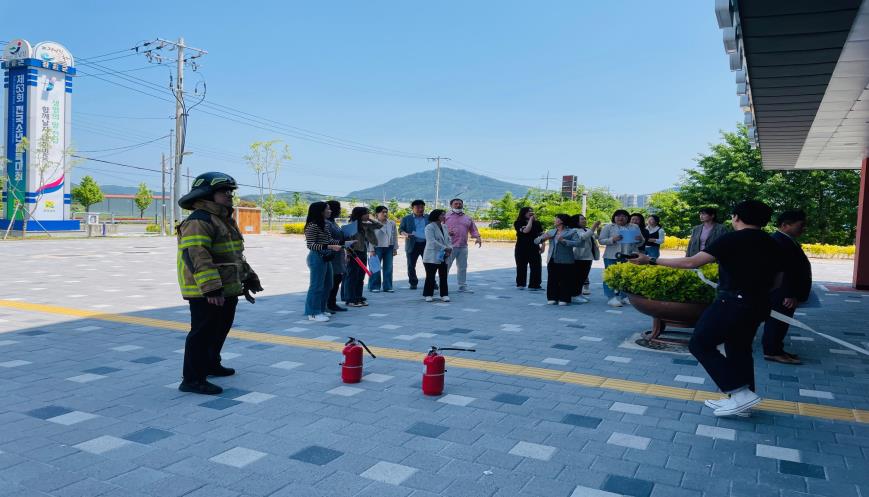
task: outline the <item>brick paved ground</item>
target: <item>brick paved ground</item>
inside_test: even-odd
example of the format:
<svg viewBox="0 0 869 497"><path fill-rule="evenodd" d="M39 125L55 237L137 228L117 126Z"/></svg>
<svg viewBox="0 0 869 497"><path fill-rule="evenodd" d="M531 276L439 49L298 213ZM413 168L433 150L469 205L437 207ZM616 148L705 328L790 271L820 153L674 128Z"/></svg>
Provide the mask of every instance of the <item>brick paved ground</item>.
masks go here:
<svg viewBox="0 0 869 497"><path fill-rule="evenodd" d="M178 331L66 315L27 312L0 305L0 495L28 496L433 496L767 496L816 495L842 497L869 495L869 424L760 411L747 419L716 419L700 403L486 372L448 367L446 396L430 399L419 392L422 364L388 359L368 360L363 384L342 385L335 352L277 345L264 341L228 339L223 362L238 369L239 375L215 381L227 389L219 399L177 392L184 335ZM339 341L351 333L372 345L423 352L431 345L477 347L473 358L709 391L715 387L692 358L623 346L650 321L629 307L612 314L600 294L600 270L595 270L592 304L562 308L543 306L544 295L514 289L511 247L489 246L471 252L473 294L452 293L452 304L424 304L417 292L407 291L402 261L397 262L397 293L369 295L370 307L352 310L323 325L301 320L306 281L302 241L296 237L250 237L248 255L268 290L255 306L241 304L236 328L269 334ZM3 243L0 248L5 283L0 299L185 322L189 316L175 285L173 240L144 238ZM758 391L766 398L869 410L869 360L809 332L794 332L787 346L808 362L799 367L757 362ZM801 310L801 320L838 338L866 347L869 297L818 290L821 305ZM844 264L817 264L818 277L840 282Z"/></svg>

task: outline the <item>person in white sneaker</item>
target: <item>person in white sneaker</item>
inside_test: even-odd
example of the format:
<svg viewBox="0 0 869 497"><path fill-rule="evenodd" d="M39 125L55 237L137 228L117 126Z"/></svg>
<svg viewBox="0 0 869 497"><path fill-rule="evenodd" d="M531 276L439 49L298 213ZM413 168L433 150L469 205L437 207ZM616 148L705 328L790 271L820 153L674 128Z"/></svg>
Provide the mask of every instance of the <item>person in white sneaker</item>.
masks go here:
<svg viewBox="0 0 869 497"><path fill-rule="evenodd" d="M447 261L447 273L455 262L457 266L457 280L459 292L470 292L467 283L468 251L468 240L469 236L475 239L476 247L481 248L482 239L473 219L463 212L463 199L455 198L450 201L451 210L446 216L444 221L451 238L452 251Z"/></svg>
<svg viewBox="0 0 869 497"><path fill-rule="evenodd" d="M573 248L575 260L575 272L572 291L573 302L580 303L590 303L589 299L583 296L583 286L589 275L593 261L600 259L600 254L596 239L596 233L600 225L599 221L595 222L591 228L588 228L586 217L581 214L572 216L572 222L579 237L580 244Z"/></svg>
<svg viewBox="0 0 869 497"><path fill-rule="evenodd" d="M772 209L761 201L749 200L737 204L733 210L732 225L736 231L725 234L698 253L690 257L667 259L656 259L640 253L632 262L638 264L656 264L677 268L692 269L717 261L719 265L719 284L715 300L705 311L695 326L689 348L722 392L730 396L716 401L707 401L706 405L714 409L714 416L731 416L746 412L763 400L754 392L755 384L752 344L759 325L770 315L770 292L782 282L783 255L778 243L761 229L771 221ZM716 348L723 343L726 357Z"/></svg>
<svg viewBox="0 0 869 497"><path fill-rule="evenodd" d="M627 210L617 209L611 218L612 224L607 224L602 228L598 237L599 243L605 247L603 257L605 267L618 263L616 254L621 253L626 255L638 253L638 243L643 241L640 231L635 232L628 229L630 215ZM603 289L608 301L608 305L612 307L623 307L623 302L617 291L611 288L604 282ZM625 234L633 234L633 239L629 240L624 239Z"/></svg>
<svg viewBox="0 0 869 497"><path fill-rule="evenodd" d="M310 273L310 280L305 305L305 313L310 321L323 322L330 320L326 314L327 304L333 280L331 261L342 249L341 242L333 238L326 224L331 214L331 210L326 202L313 202L309 208L304 230L306 245L309 250L307 261Z"/></svg>

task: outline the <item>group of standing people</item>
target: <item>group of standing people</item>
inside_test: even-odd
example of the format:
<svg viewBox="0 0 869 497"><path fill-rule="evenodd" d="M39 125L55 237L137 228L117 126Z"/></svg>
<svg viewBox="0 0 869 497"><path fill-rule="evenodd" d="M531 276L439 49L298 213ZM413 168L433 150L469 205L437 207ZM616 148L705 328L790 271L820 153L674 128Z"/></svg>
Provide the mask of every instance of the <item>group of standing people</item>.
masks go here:
<svg viewBox="0 0 869 497"><path fill-rule="evenodd" d="M594 260L599 260L602 255L606 267L617 262L616 254L652 253L656 257L665 239L665 233L656 214L649 217L648 225L642 213L631 214L619 208L611 218L612 223L601 228L599 220L589 227L585 215L557 214L553 221L553 228L545 232L531 207L522 207L514 224L517 239L514 251L517 272L516 285L518 289L542 290L542 254L547 253L547 304L567 306L571 303L589 303L588 277ZM626 301L613 290L604 284L604 291L611 306L622 306ZM603 255L598 244L605 246ZM548 250L544 246L548 241Z"/></svg>
<svg viewBox="0 0 869 497"><path fill-rule="evenodd" d="M716 261L719 265L717 296L697 322L688 347L725 396L705 403L718 416L744 415L762 400L755 392L752 346L759 324L764 323L763 347L765 360L800 365L799 357L784 350L783 343L789 324L770 316L771 309L789 317L809 297L812 283L810 262L797 241L807 225L803 211L785 211L777 217L777 231L771 235L762 230L772 217L772 209L762 202L750 200L734 206L731 232L718 223L714 209L701 210L701 225L694 228L685 258L658 259L658 250L665 236L656 215L646 225L642 216L619 210L612 215L612 223L599 230L599 221L588 227L584 216L555 215L554 227L545 233L530 207L523 208L514 224L516 231L517 288L541 289L541 254L548 241L547 303L566 305L581 292L593 260L600 258L597 241L606 246L603 257L611 266L617 252L639 254L631 262L691 269ZM362 289L368 256L379 258L381 278L369 282L369 291L392 291L391 260L398 251L398 232L405 236L410 287L417 288L415 263L421 255L426 269L425 301L432 301L437 274L442 302L449 302L446 273L454 261L459 267L459 289L467 291L467 236L483 243L473 220L463 213L461 199L452 200L450 215L438 208L425 216L423 201L414 201L413 212L401 220L400 230L388 217L387 207L376 207L374 220L366 207L353 208L348 223L339 227L335 220L341 208L337 201L315 202L310 205L304 231L309 254L310 284L304 311L312 321L329 321L329 314L347 310L336 305L338 288L348 306L359 307L367 305ZM191 191L178 202L192 213L178 226L178 272L181 295L190 305L191 328L186 340L181 391L217 396L223 390L206 378L235 375L235 370L221 363L221 349L231 327L240 295L253 304L253 294L263 290L258 277L244 258L244 239L232 216L235 179L222 173L206 173L196 178ZM527 281L526 267L531 266L531 279ZM726 356L717 347L723 344Z"/></svg>
<svg viewBox="0 0 869 497"><path fill-rule="evenodd" d="M434 291L439 290L441 302L450 302L447 275L454 262L458 269L459 292L469 291L467 284L468 236L474 237L478 246L483 242L472 218L464 213L462 199L452 199L450 213L438 208L426 214L424 200L415 200L411 205L411 212L398 223L389 218L389 209L385 206L377 206L372 214L367 207L353 207L347 223L340 227L337 222L342 207L338 201L316 202L310 204L304 230L308 251L307 262L310 272L310 282L305 305L305 313L311 321L326 322L337 312L348 310L338 304L338 296L349 307L364 307L369 303L363 293L365 274L370 271L368 292L393 292L393 259L399 252L399 234L404 237L410 290L416 290L419 284L416 268L418 260L422 258L425 271L423 296L427 302L433 301Z"/></svg>

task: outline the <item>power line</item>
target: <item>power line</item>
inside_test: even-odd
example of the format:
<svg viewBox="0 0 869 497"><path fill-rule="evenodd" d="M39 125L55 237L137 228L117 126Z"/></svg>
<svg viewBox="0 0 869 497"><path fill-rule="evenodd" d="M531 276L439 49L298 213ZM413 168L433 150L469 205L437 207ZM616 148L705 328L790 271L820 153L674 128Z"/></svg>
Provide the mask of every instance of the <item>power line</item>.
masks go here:
<svg viewBox="0 0 869 497"><path fill-rule="evenodd" d="M77 152L84 153L96 153L113 151L120 150L125 150L137 148L162 140L168 137L170 135L166 135L144 142L126 146L105 149L95 150L80 150Z"/></svg>
<svg viewBox="0 0 869 497"><path fill-rule="evenodd" d="M78 155L79 154L70 154L71 157L89 161L107 164L139 170L163 174L161 169L156 169L122 163L114 161L109 161L97 158ZM277 188L273 188L273 191L280 193L314 193L316 192L311 192L292 190ZM251 188L258 189L260 186L242 183L238 183L236 185ZM318 195L327 196L342 196L340 195L333 195L321 193L317 193ZM190 178L195 178L195 176L186 174L182 174L183 177Z"/></svg>
<svg viewBox="0 0 869 497"><path fill-rule="evenodd" d="M105 114L83 112L81 111L74 111L74 114L81 115L97 117L113 119L145 120L165 120L174 119L174 117L148 117L126 116L121 116Z"/></svg>
<svg viewBox="0 0 869 497"><path fill-rule="evenodd" d="M201 106L211 110L198 109L202 113L240 124L291 137L347 150L380 155L408 158L425 159L426 155L369 145L359 142L348 140L290 125L214 102L204 101ZM128 83L152 90L167 91L158 85L149 81L122 73L114 69L95 63L85 63L85 65L92 66ZM91 74L98 79L129 89L133 89L126 85ZM161 100L169 100L137 89L133 90Z"/></svg>

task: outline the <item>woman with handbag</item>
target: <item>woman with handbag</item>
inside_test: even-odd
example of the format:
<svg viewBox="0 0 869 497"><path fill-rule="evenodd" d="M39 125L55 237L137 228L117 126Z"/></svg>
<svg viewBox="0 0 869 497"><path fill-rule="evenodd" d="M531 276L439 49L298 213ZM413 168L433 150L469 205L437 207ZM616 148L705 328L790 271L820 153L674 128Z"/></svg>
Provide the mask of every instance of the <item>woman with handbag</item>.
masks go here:
<svg viewBox="0 0 869 497"><path fill-rule="evenodd" d="M435 275L437 274L440 281L439 286L441 301L449 302L447 279L448 272L447 259L452 251L451 239L445 221L445 211L441 209L435 209L429 214L428 223L425 228L426 245L423 254L423 262L426 272L426 276L423 293L426 302L432 302L435 288Z"/></svg>
<svg viewBox="0 0 869 497"><path fill-rule="evenodd" d="M324 202L315 202L310 204L304 230L306 244L309 251L307 259L310 275L310 281L305 304L305 313L310 321L322 322L329 321L329 317L326 312L327 302L333 280L331 261L342 249L340 241L333 238L329 231L326 223L331 214L329 206Z"/></svg>

